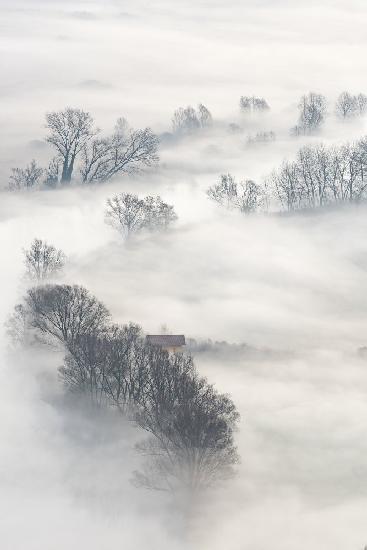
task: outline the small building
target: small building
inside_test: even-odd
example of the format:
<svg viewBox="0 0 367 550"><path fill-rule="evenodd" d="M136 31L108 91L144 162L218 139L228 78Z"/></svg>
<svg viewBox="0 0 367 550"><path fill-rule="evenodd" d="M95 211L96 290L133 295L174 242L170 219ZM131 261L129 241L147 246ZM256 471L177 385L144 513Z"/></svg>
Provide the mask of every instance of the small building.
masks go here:
<svg viewBox="0 0 367 550"><path fill-rule="evenodd" d="M182 351L182 349L186 344L184 335L171 335L166 334L162 335L147 335L146 338L147 343L153 346L156 346L173 353Z"/></svg>

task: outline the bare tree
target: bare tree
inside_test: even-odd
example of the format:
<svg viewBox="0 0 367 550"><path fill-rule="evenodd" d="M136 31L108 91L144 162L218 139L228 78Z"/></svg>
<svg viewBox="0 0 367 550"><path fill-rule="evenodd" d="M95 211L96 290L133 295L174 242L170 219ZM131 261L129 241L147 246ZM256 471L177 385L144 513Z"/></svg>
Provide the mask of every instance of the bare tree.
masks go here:
<svg viewBox="0 0 367 550"><path fill-rule="evenodd" d="M198 117L202 128L209 127L212 125L213 121L212 115L206 106L202 104L198 104Z"/></svg>
<svg viewBox="0 0 367 550"><path fill-rule="evenodd" d="M159 196L155 197L148 196L142 199L135 195L127 193L122 193L113 197L107 201L106 222L119 231L124 236L129 237L131 234L139 232L145 229L150 230L157 230L166 228L169 224L177 219L177 217L172 206L162 201Z"/></svg>
<svg viewBox="0 0 367 550"><path fill-rule="evenodd" d="M190 134L201 128L206 128L211 126L213 122L212 116L208 108L204 104L199 104L196 111L192 106L188 106L185 108L180 108L175 111L172 120L173 132L181 134Z"/></svg>
<svg viewBox="0 0 367 550"><path fill-rule="evenodd" d="M255 96L241 96L240 101L240 108L243 113L249 113L264 112L269 110L270 108L268 104L264 98L260 98Z"/></svg>
<svg viewBox="0 0 367 550"><path fill-rule="evenodd" d="M366 112L367 108L367 96L361 93L357 95L353 95L348 92L342 92L338 98L335 106L337 115L343 119L352 118L358 116L362 116Z"/></svg>
<svg viewBox="0 0 367 550"><path fill-rule="evenodd" d="M196 111L192 106L189 106L185 108L180 108L175 111L173 116L172 123L173 131L177 133L191 133L199 128L200 128L201 124Z"/></svg>
<svg viewBox="0 0 367 550"><path fill-rule="evenodd" d="M192 493L233 475L238 456L234 442L234 432L239 416L234 404L228 396L220 394L203 378L198 377L192 358L183 354L173 354L159 347L149 345L143 337L140 327L130 324L122 327L109 324L110 316L104 305L93 297L83 287L64 285L46 285L33 288L28 291L24 303L16 308L18 335L23 325L26 332L34 331L42 338L50 338L63 344L67 350L64 365L58 370L66 388L78 395L88 395L93 404L99 406L114 406L149 434L149 439L137 447L148 459L141 471L135 474L136 485L162 490L186 489Z"/></svg>
<svg viewBox="0 0 367 550"><path fill-rule="evenodd" d="M45 171L45 176L44 181L43 183L46 188L55 188L59 182L60 165L60 161L61 160L56 157L54 157L49 163L48 167Z"/></svg>
<svg viewBox="0 0 367 550"><path fill-rule="evenodd" d="M24 250L26 270L28 278L34 281L42 282L60 273L65 264L66 256L61 250L57 250L54 246L46 244L48 243L39 239L34 239L29 250Z"/></svg>
<svg viewBox="0 0 367 550"><path fill-rule="evenodd" d="M14 308L14 310L5 323L6 333L9 338L11 343L14 348L25 348L32 345L34 342L34 338L29 323L28 312L24 305L25 304L17 304Z"/></svg>
<svg viewBox="0 0 367 550"><path fill-rule="evenodd" d="M46 128L50 129L50 133L45 140L52 145L56 150L62 164L61 181L62 184L70 183L77 157L85 147L88 142L96 135L97 131L93 127L93 118L89 113L79 109L69 107L61 111L46 113Z"/></svg>
<svg viewBox="0 0 367 550"><path fill-rule="evenodd" d="M47 285L30 288L25 296L24 307L28 321L29 328L35 330L41 340L49 343L56 340L71 348L76 340L82 335L101 332L107 328L110 316L107 308L84 288L77 285Z"/></svg>
<svg viewBox="0 0 367 550"><path fill-rule="evenodd" d="M356 96L354 96L348 92L344 91L346 92L341 93L338 98L335 106L336 112L339 117L344 119L349 118L356 116L358 107L357 105Z"/></svg>
<svg viewBox="0 0 367 550"><path fill-rule="evenodd" d="M358 111L361 116L365 114L367 110L367 95L360 93L357 97Z"/></svg>
<svg viewBox="0 0 367 550"><path fill-rule="evenodd" d="M139 426L152 436L137 447L148 459L145 469L135 474L135 484L152 489L165 490L187 489L191 492L205 488L233 474L233 467L239 460L233 440L233 433L239 416L233 403L228 396L218 394L206 380L198 376L191 357L180 354L174 355L162 350L150 350L149 374L143 399L137 403L135 418Z"/></svg>
<svg viewBox="0 0 367 550"><path fill-rule="evenodd" d="M87 183L104 182L109 180L120 173L133 173L139 171L145 167L151 166L158 162L159 158L157 153L158 147L158 137L148 128L140 130L134 130L129 127L125 119L119 119L116 124L114 133L111 137L94 139L83 147L81 170L82 182Z"/></svg>
<svg viewBox="0 0 367 550"><path fill-rule="evenodd" d="M239 416L232 401L226 396L218 394L204 379L198 377L191 357L181 354L172 354L160 348L150 346L143 338L140 327L131 324L121 327L113 326L101 333L88 332L73 340L65 360L64 366L59 369L60 376L66 387L75 394L88 396L95 406L116 406L121 413L126 415L151 436L136 447L147 458L142 470L135 473L134 481L137 485L160 490L188 489L195 492L233 474L233 468L238 459L232 436Z"/></svg>
<svg viewBox="0 0 367 550"><path fill-rule="evenodd" d="M66 388L73 393L79 396L88 396L92 405L102 406L107 404L107 397L105 394L105 381L107 365L106 359L108 352L109 341L97 332L93 331L77 336L69 347L67 355L65 357L63 366L59 368L59 374L62 381Z"/></svg>
<svg viewBox="0 0 367 550"><path fill-rule="evenodd" d="M296 135L313 133L319 130L324 121L326 112L326 99L323 95L311 92L307 95L302 96L298 106L299 110L299 117L298 124L292 129L292 133Z"/></svg>
<svg viewBox="0 0 367 550"><path fill-rule="evenodd" d="M41 184L41 180L44 170L36 164L35 160L32 160L30 164L23 169L19 168L13 168L12 173L9 179L9 190L33 189L37 187Z"/></svg>
<svg viewBox="0 0 367 550"><path fill-rule="evenodd" d="M258 210L264 205L265 193L263 189L251 180L247 180L237 183L231 174L222 175L219 183L211 187L207 191L207 196L222 206L231 209L237 209L246 214L252 213Z"/></svg>
<svg viewBox="0 0 367 550"><path fill-rule="evenodd" d="M367 182L366 178L367 162L367 147L363 139L354 144L346 144L342 146L328 148L323 145L301 147L294 162L284 162L281 168L270 176L269 181L274 190L277 197L284 208L289 211L297 210L305 208L314 208L342 202L358 202L367 198Z"/></svg>
<svg viewBox="0 0 367 550"><path fill-rule="evenodd" d="M75 393L88 395L92 403L97 405L108 404L117 407L124 415L141 398L146 383L147 357L144 340L139 326L131 324L122 326L113 325L103 332L95 332L80 335L69 348L69 352L65 359L65 365L58 370L66 387Z"/></svg>

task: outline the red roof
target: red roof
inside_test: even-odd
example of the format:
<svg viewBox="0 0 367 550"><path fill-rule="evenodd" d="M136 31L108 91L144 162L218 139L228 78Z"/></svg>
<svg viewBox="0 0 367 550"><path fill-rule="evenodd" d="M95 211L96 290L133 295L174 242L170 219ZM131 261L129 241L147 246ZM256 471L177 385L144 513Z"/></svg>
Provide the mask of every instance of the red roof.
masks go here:
<svg viewBox="0 0 367 550"><path fill-rule="evenodd" d="M150 344L154 346L169 347L179 347L185 345L185 335L146 335L146 341Z"/></svg>

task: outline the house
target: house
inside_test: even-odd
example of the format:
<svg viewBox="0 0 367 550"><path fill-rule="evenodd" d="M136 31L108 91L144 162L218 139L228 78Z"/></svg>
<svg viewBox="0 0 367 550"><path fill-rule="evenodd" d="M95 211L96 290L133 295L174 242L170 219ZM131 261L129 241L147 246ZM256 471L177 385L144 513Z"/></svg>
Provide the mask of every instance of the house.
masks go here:
<svg viewBox="0 0 367 550"><path fill-rule="evenodd" d="M183 351L183 346L185 346L185 335L171 335L165 334L163 335L147 335L146 338L147 343L153 346L161 347L163 349L173 353Z"/></svg>

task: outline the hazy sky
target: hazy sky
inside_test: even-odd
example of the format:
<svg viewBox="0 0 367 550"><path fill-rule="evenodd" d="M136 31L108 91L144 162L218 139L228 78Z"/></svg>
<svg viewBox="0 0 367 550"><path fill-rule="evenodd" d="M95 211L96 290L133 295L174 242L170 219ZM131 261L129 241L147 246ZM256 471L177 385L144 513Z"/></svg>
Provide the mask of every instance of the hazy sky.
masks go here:
<svg viewBox="0 0 367 550"><path fill-rule="evenodd" d="M243 416L237 438L242 460L237 479L197 506L190 521L189 536L184 536L178 513L166 496L137 490L128 481L138 462L133 450L134 433L112 417L89 423L81 412L65 408L56 373L63 357L51 352L21 356L8 355L4 330L1 335L1 373L0 427L3 442L0 453L0 547L5 550L91 550L134 549L287 550L362 550L366 543L367 476L366 465L367 427L367 364L356 351L366 344L367 207L341 209L311 216L256 216L245 218L211 204L204 191L226 172L260 182L286 158L292 158L302 142L290 138L288 130L296 122L298 98L311 89L328 95L330 116L318 140L338 143L365 135L366 122L343 126L333 118L333 102L340 91L367 92L366 15L364 2L260 0L198 1L0 1L1 100L0 119L1 188L6 186L10 168L27 164L34 157L44 163L51 153L44 144L44 112L70 105L91 110L99 126L110 131L118 116L126 116L134 127L150 126L157 132L169 131L173 109L190 104L206 103L219 125L211 133L162 149L160 168L135 179L125 178L102 187L21 194L2 193L0 205L0 241L3 245L1 324L25 290L22 250L37 236L63 249L69 258L63 281L84 285L101 299L119 322L135 321L150 333L166 323L170 330L196 338L242 342L267 352L256 355L197 354L197 368L222 390L231 394ZM139 237L128 246L104 221L105 200L118 191L157 194L174 205L180 219L168 234ZM273 107L269 116L247 126L244 135L232 136L225 131L227 122L241 122L237 107L241 94L263 95ZM277 142L253 148L246 147L246 136L260 130L277 132Z"/></svg>

